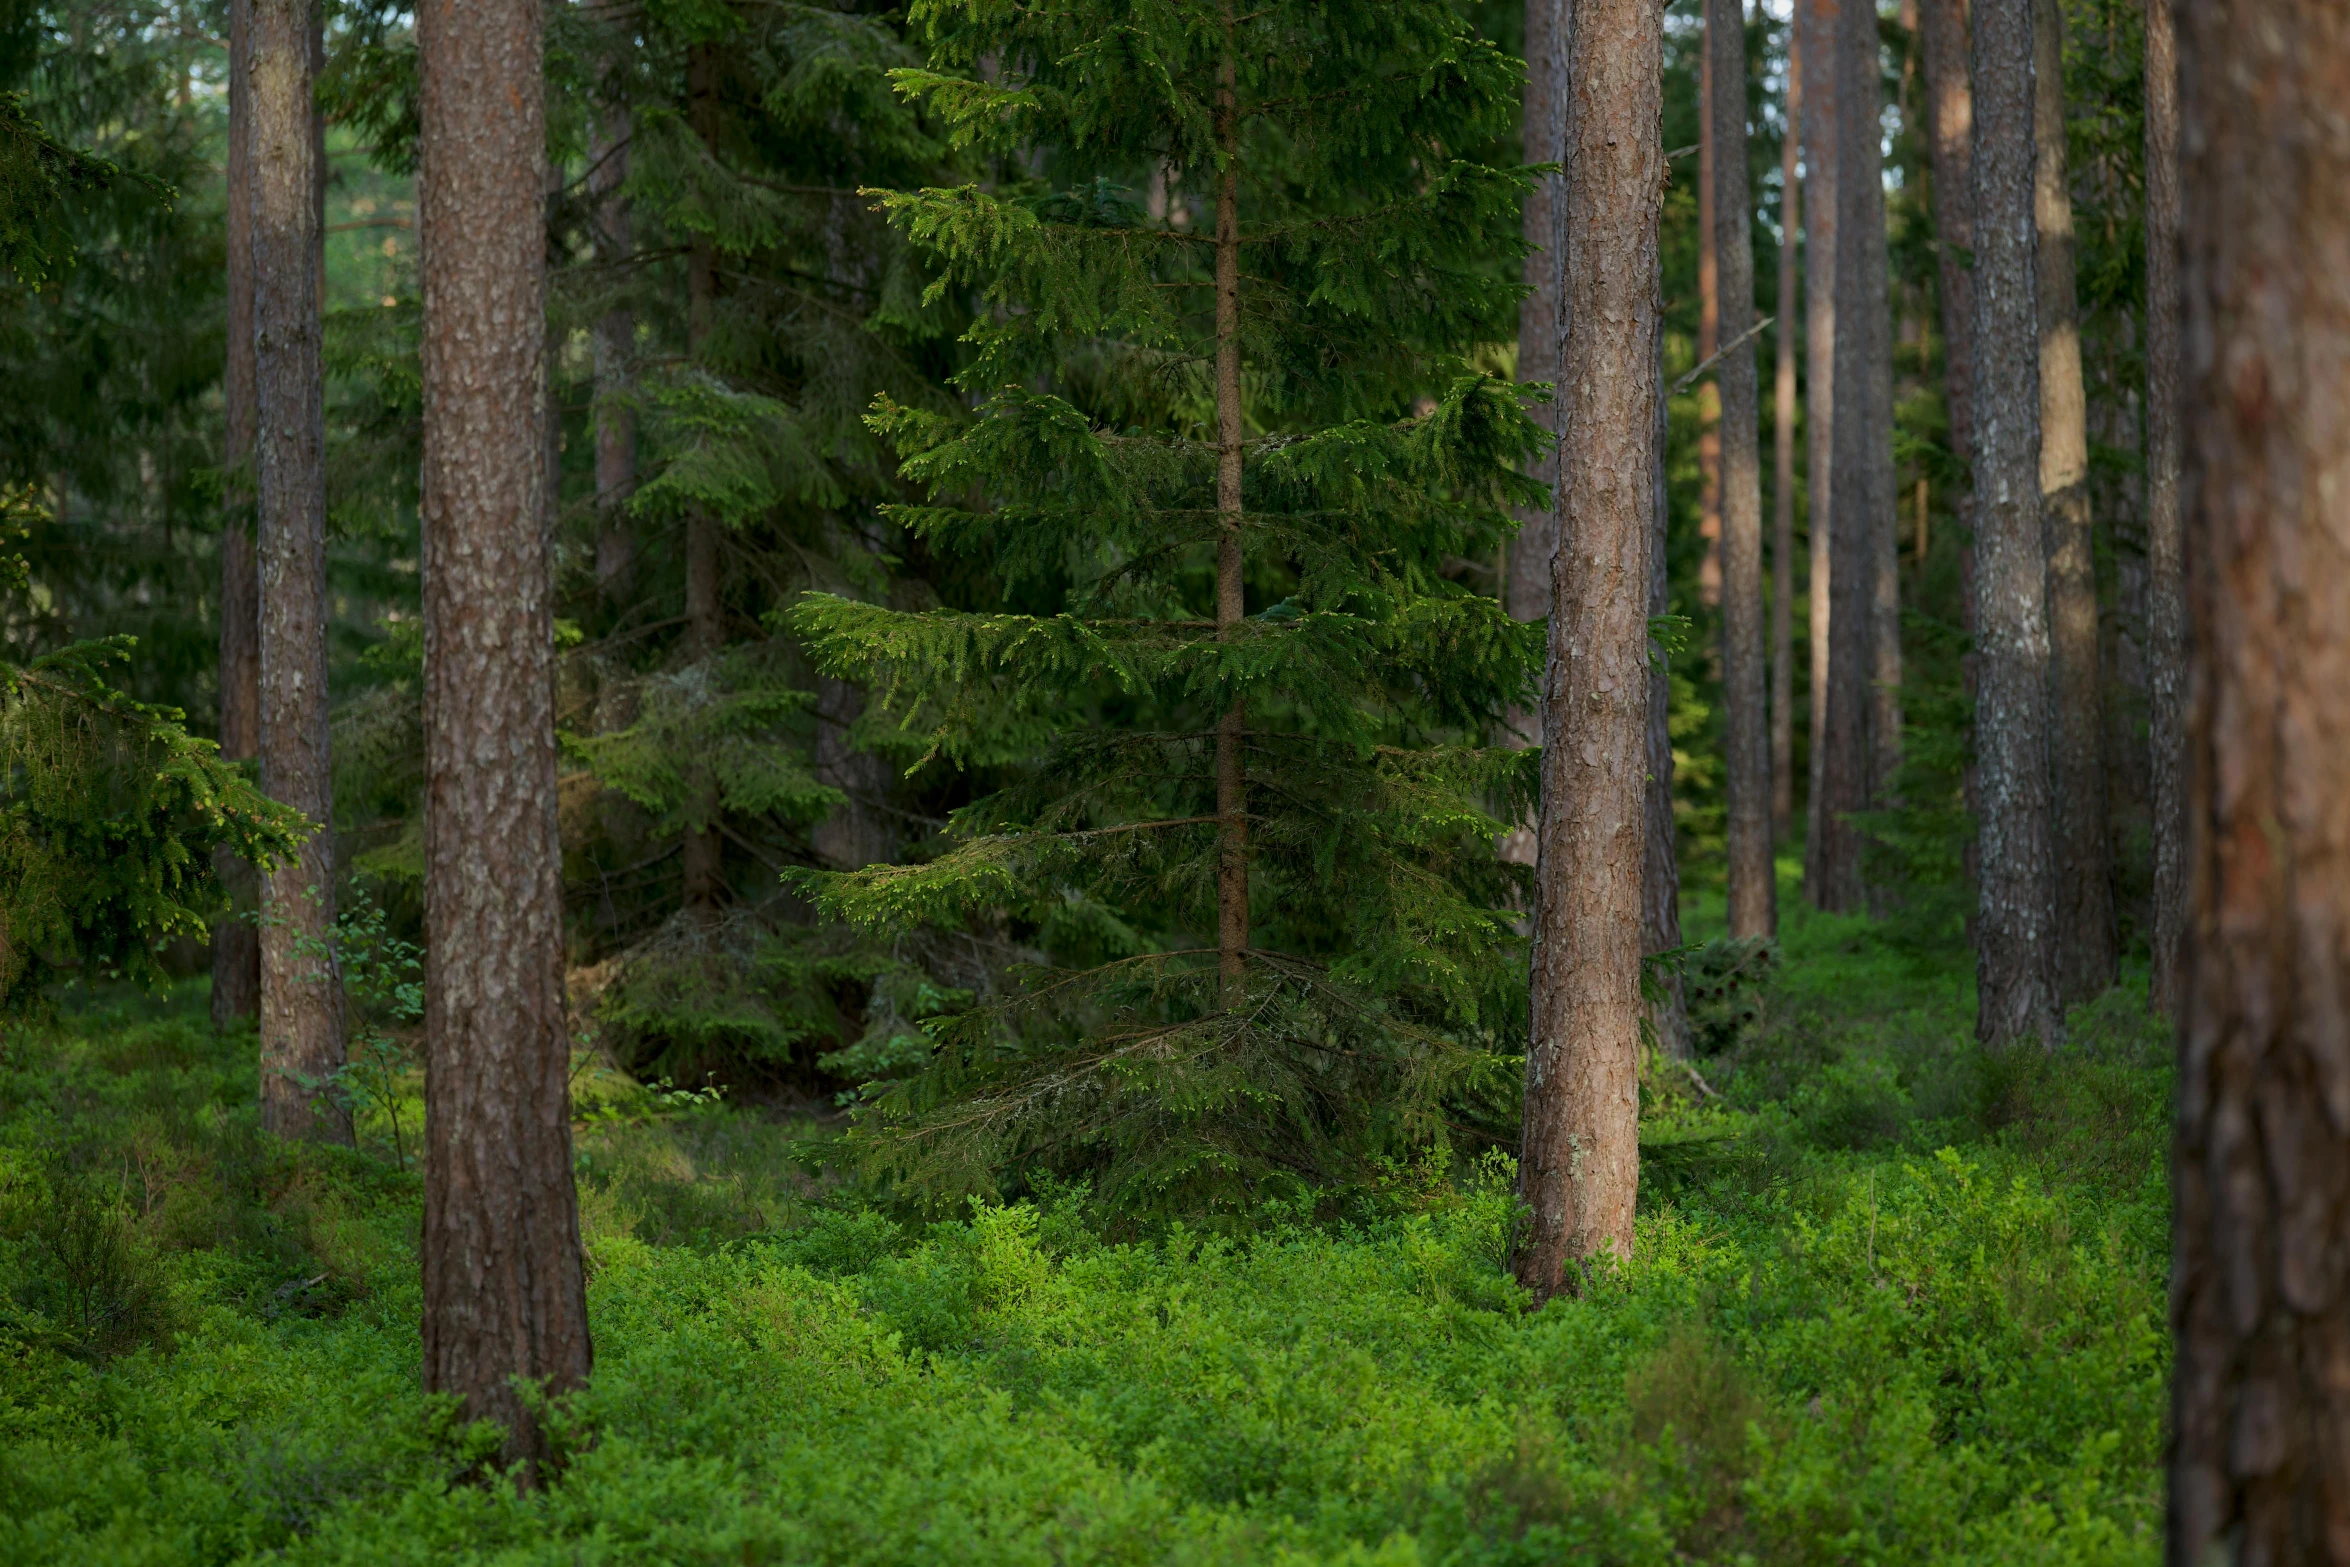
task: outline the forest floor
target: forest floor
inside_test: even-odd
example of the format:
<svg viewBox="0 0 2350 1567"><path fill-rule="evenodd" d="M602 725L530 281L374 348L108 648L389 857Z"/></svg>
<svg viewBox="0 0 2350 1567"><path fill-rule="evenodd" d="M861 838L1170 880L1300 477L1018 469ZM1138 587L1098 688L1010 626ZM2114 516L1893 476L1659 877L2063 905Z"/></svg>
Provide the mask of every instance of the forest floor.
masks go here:
<svg viewBox="0 0 2350 1567"><path fill-rule="evenodd" d="M380 1122L365 1152L285 1147L257 1131L251 1037L215 1038L196 995L70 1003L55 1026L0 1037L0 1563L1186 1563L2147 1562L2158 1557L2166 1371L2168 1048L2135 987L2081 1013L2057 1056L1986 1060L1971 1044L1971 989L1960 953L1909 953L1868 922L1807 916L1789 895L1783 962L1758 991L1761 1013L1700 1065L1717 1099L1659 1094L1647 1117L1637 1259L1575 1298L1530 1314L1499 1266L1511 1210L1505 1165L1400 1171L1377 1211L1340 1226L1273 1211L1242 1231L1105 1242L1069 1208L993 1208L922 1227L859 1204L821 1177L826 1132L720 1102L585 1076L579 1163L597 1358L593 1385L554 1417L570 1460L560 1482L534 1496L458 1482L484 1448L419 1391L414 1130Z"/></svg>

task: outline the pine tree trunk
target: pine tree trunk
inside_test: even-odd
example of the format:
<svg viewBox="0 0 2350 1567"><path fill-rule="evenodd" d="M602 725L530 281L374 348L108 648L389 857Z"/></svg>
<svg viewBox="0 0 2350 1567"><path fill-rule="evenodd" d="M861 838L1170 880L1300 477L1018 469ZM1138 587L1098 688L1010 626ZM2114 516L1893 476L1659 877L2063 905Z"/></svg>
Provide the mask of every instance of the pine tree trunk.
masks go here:
<svg viewBox="0 0 2350 1567"><path fill-rule="evenodd" d="M2034 197L2034 0L1972 0L1975 366L1974 503L1977 523L1979 691L1976 722L1982 804L1977 942L1979 1038L1994 1047L2020 1040L2053 1041L2057 1020L2052 991L2052 812L2047 733L2050 652L2039 478L2040 410Z"/></svg>
<svg viewBox="0 0 2350 1567"><path fill-rule="evenodd" d="M1718 142L1716 70L1711 3L1704 10L1706 34L1700 60L1699 168L1697 197L1699 322L1695 352L1700 365L1713 359L1722 342L1717 163L1722 155ZM1708 373L1697 384L1701 556L1698 585L1700 602L1711 609L1722 604L1722 395L1714 374Z"/></svg>
<svg viewBox="0 0 2350 1567"><path fill-rule="evenodd" d="M1558 176L1543 177L1527 194L1523 208L1524 238L1533 251L1524 261L1523 279L1529 291L1520 308L1518 379L1529 382L1556 382L1558 354ZM1524 49L1528 72L1523 101L1524 153L1528 162L1558 162L1561 153L1563 90L1559 77L1559 22L1563 0L1526 0ZM1517 511L1518 532L1509 550L1503 594L1504 609L1516 620L1544 620L1550 612L1551 567L1557 533L1551 505ZM1533 818L1502 837L1496 852L1507 862L1529 866L1535 863L1537 834ZM1501 741L1519 749L1541 743L1539 714L1513 711ZM1530 466L1530 476L1555 487L1558 470L1556 450L1545 453ZM1536 405L1533 417L1553 435L1558 433L1557 402Z"/></svg>
<svg viewBox="0 0 2350 1567"><path fill-rule="evenodd" d="M419 7L424 435L423 481L426 763L426 1197L422 1247L424 1387L460 1396L466 1416L500 1422L508 1460L542 1461L546 1438L511 1384L522 1377L560 1395L584 1383L591 1361L571 1150L553 696L551 559L543 501L545 298L543 14L535 0L435 0Z"/></svg>
<svg viewBox="0 0 2350 1567"><path fill-rule="evenodd" d="M2350 1324L2350 994L2350 686L2350 490L2338 478L2350 440L2350 234L2350 141L2342 134L2343 84L2350 79L2350 12L2308 0L2211 0L2178 12L2185 439L2184 532L2192 668L2187 742L2190 881L2174 1156L2173 1378L2169 1562L2350 1563L2350 1380L2342 1375Z"/></svg>
<svg viewBox="0 0 2350 1567"><path fill-rule="evenodd" d="M1855 253L1857 288L1843 318L1860 326L1863 377L1837 386L1856 395L1858 471L1852 475L1862 507L1859 561L1867 575L1867 804L1874 810L1896 805L1896 781L1902 757L1902 678L1898 486L1894 460L1892 311L1881 141L1883 95L1880 41L1874 5L1851 7L1840 20L1847 51L1841 62L1850 91L1839 94L1844 154L1841 167L1863 171L1838 187L1847 204L1840 234Z"/></svg>
<svg viewBox="0 0 2350 1567"><path fill-rule="evenodd" d="M1727 895L1729 932L1736 939L1775 934L1775 878L1772 853L1770 739L1766 693L1756 354L1748 333L1753 317L1753 272L1746 128L1746 46L1743 0L1707 0L1706 44L1712 87L1713 240L1720 290L1720 332L1731 347L1718 365L1724 700L1727 760Z"/></svg>
<svg viewBox="0 0 2350 1567"><path fill-rule="evenodd" d="M2178 64L2171 0L2145 0L2145 180L2147 271L2146 358L2146 471L2148 610L2149 763L2154 855L2152 1003L2176 1018L2184 998L2182 949L2188 892L2187 882L2184 717L2186 687L2184 584L2181 571L2180 468L2180 303L2178 270L2180 229Z"/></svg>
<svg viewBox="0 0 2350 1567"><path fill-rule="evenodd" d="M625 513L635 482L636 414L627 401L635 328L633 311L616 305L597 318L592 340L596 404L595 477L597 518L595 573L599 594L611 608L623 608L635 591L636 537ZM597 262L613 278L630 262L633 248L629 204L622 192L628 174L631 121L625 105L599 104L590 145L590 184Z"/></svg>
<svg viewBox="0 0 2350 1567"><path fill-rule="evenodd" d="M296 808L319 827L295 859L262 877L261 1085L263 1124L282 1136L349 1142L351 1124L328 1081L345 1063L343 999L333 952L334 870L327 692L324 436L318 147L313 117L311 7L299 0L252 0L249 84L253 262L260 623L260 784L271 797Z"/></svg>
<svg viewBox="0 0 2350 1567"><path fill-rule="evenodd" d="M1803 154L1806 167L1805 221L1806 445L1810 688L1805 891L1815 908L1841 907L1830 902L1822 856L1829 833L1823 822L1832 618L1831 580L1834 489L1834 391L1837 298L1835 284L1838 226L1836 76L1836 0L1795 0L1798 64L1804 74Z"/></svg>
<svg viewBox="0 0 2350 1567"><path fill-rule="evenodd" d="M1542 810L1521 1180L1532 1218L1515 1273L1538 1300L1568 1285L1568 1265L1606 1252L1629 1256L1638 1177L1637 1088L1641 1014L1640 947L1646 756L1649 541L1655 503L1650 455L1657 398L1658 225L1664 169L1660 141L1661 13L1643 0L1578 0L1568 41L1561 311L1562 452L1542 768Z"/></svg>
<svg viewBox="0 0 2350 1567"><path fill-rule="evenodd" d="M2075 291L2074 245L2065 138L2062 0L2035 0L2034 125L2041 427L2039 462L2047 556L2051 675L2049 723L2054 893L2053 978L2059 1007L2087 1000L2113 984L2117 956L2112 897L2097 601L2088 479L2087 412Z"/></svg>
<svg viewBox="0 0 2350 1567"><path fill-rule="evenodd" d="M1233 637L1245 613L1243 566L1243 413L1240 343L1237 109L1234 4L1224 0L1225 51L1217 102L1217 139L1224 166L1218 171L1215 242L1216 349L1215 390L1219 441L1217 491L1219 523L1216 616L1219 641ZM1217 896L1219 967L1228 1005L1244 999L1250 931L1244 704L1237 699L1219 721L1216 737L1217 812L1219 823Z"/></svg>
<svg viewBox="0 0 2350 1567"><path fill-rule="evenodd" d="M713 660L724 640L718 523L698 504L688 509L685 525L685 605L687 654L695 661ZM703 825L687 829L682 842L682 899L689 914L699 922L715 922L723 893L723 843L717 786L699 767L690 784L696 795L696 817ZM688 355L698 361L707 348L715 289L715 252L707 236L696 235L688 254ZM692 128L712 156L716 155L717 59L714 44L694 44L688 54L688 115Z"/></svg>
<svg viewBox="0 0 2350 1567"><path fill-rule="evenodd" d="M1647 778L1642 865L1642 952L1652 958L1683 946L1674 797L1674 759L1670 733L1671 684L1669 672L1652 660L1647 674L1646 735ZM1665 398L1657 398L1649 458L1654 500L1649 530L1647 611L1651 618L1668 614L1671 606L1666 539L1670 515L1667 468L1669 413ZM1679 964L1661 966L1650 975L1655 987L1646 1010L1659 1052L1671 1059L1687 1062L1695 1057L1694 1042L1687 1009L1686 986ZM1659 330L1653 356L1659 387L1664 386L1663 333Z"/></svg>
<svg viewBox="0 0 2350 1567"><path fill-rule="evenodd" d="M1781 239L1775 328L1773 537L1772 542L1770 744L1772 834L1774 845L1783 844L1793 829L1793 592L1794 436L1797 377L1795 353L1801 200L1798 164L1802 114L1800 29L1791 27L1786 102L1786 131L1782 151Z"/></svg>
<svg viewBox="0 0 2350 1567"><path fill-rule="evenodd" d="M260 732L260 587L251 516L251 472L258 419L253 314L250 112L251 0L231 0L229 11L229 106L225 220L227 323L223 385L225 436L223 467L228 479L220 544L221 604L218 736L224 758L241 760L258 757ZM260 932L252 920L258 906L258 877L250 864L224 848L215 852L214 871L231 898L233 911L212 932L211 1018L217 1029L258 1014L260 994Z"/></svg>

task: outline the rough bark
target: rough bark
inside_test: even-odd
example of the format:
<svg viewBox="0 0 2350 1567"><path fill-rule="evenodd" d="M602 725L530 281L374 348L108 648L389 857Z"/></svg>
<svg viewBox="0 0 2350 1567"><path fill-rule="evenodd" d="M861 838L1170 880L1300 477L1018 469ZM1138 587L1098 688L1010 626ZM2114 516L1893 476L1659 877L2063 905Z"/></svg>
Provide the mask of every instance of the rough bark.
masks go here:
<svg viewBox="0 0 2350 1567"><path fill-rule="evenodd" d="M1239 305L1238 130L1234 5L1226 0L1223 11L1224 51L1216 108L1216 134L1223 161L1217 183L1215 254L1216 343L1215 390L1218 431L1217 499L1219 528L1216 570L1216 623L1219 640L1233 636L1245 615L1243 565L1243 417ZM1237 699L1219 720L1216 735L1218 842L1217 896L1219 967L1228 1003L1237 1004L1245 992L1250 926L1245 762L1246 707Z"/></svg>
<svg viewBox="0 0 2350 1567"><path fill-rule="evenodd" d="M1806 896L1815 908L1830 908L1821 857L1828 835L1822 823L1830 661L1836 322L1835 268L1838 230L1836 76L1836 0L1794 0L1806 110L1802 130L1805 182L1806 465L1808 504L1809 751L1805 875Z"/></svg>
<svg viewBox="0 0 2350 1567"><path fill-rule="evenodd" d="M1562 459L1545 703L1539 866L1520 1183L1532 1217L1515 1273L1539 1300L1568 1284L1568 1265L1603 1253L1630 1254L1638 1174L1637 1085L1640 1032L1640 928L1648 671L1646 665L1649 536L1655 503L1649 455L1657 397L1658 225L1664 169L1660 141L1661 13L1645 0L1578 0L1568 40L1561 314Z"/></svg>
<svg viewBox="0 0 2350 1567"><path fill-rule="evenodd" d="M2054 921L2053 976L2059 1007L2089 999L2113 984L2117 958L2111 879L2098 614L2088 470L2087 409L2075 288L2074 239L2066 154L2061 0L2035 0L2034 126L2041 429L2039 464L2047 561L2051 651L2049 733L2052 803Z"/></svg>
<svg viewBox="0 0 2350 1567"><path fill-rule="evenodd" d="M250 123L250 0L232 0L229 9L229 104L225 219L227 322L223 384L225 438L222 467L228 476L220 547L221 613L218 682L218 736L224 758L243 761L259 756L260 588L251 513L251 474L258 414L254 359ZM217 1028L258 1015L260 988L260 933L252 918L257 911L258 876L246 861L225 848L215 853L215 873L231 896L233 912L212 931L211 1018Z"/></svg>
<svg viewBox="0 0 2350 1567"><path fill-rule="evenodd" d="M624 305L614 305L597 318L592 340L596 404L594 470L597 519L595 571L598 591L609 607L620 608L633 596L637 546L624 509L635 487L636 415L628 400L635 328L634 313ZM613 287L632 258L632 224L628 201L622 191L628 173L631 120L626 105L599 104L590 146L590 185L597 262Z"/></svg>
<svg viewBox="0 0 2350 1567"><path fill-rule="evenodd" d="M1868 760L1866 799L1875 810L1895 805L1895 783L1902 757L1902 677L1898 489L1894 452L1894 403L1892 308L1882 158L1882 68L1874 3L1852 7L1839 23L1847 49L1839 64L1851 91L1839 97L1845 168L1864 171L1838 187L1847 205L1840 235L1855 254L1857 288L1845 319L1857 310L1864 378L1849 384L1866 425L1858 436L1859 471L1852 476L1866 511L1856 522L1866 529L1862 569L1866 571Z"/></svg>
<svg viewBox="0 0 2350 1567"><path fill-rule="evenodd" d="M2185 374L2185 568L2190 618L2189 845L2191 887L2174 1158L2173 1386L2169 1561L2262 1567L2350 1562L2350 1120L2350 771L2350 489L2339 478L2350 438L2350 211L2350 126L2341 113L2350 70L2350 12L2308 0L2209 0L2178 13Z"/></svg>
<svg viewBox="0 0 2350 1567"><path fill-rule="evenodd" d="M426 793L426 1136L422 1327L425 1388L458 1395L468 1416L499 1421L527 1483L546 1454L545 1436L511 1383L524 1378L558 1394L584 1383L591 1360L571 1150L553 695L551 554L543 499L545 301L543 15L537 0L430 0L417 8L422 108L423 464Z"/></svg>
<svg viewBox="0 0 2350 1567"><path fill-rule="evenodd" d="M2180 231L2178 63L2171 0L2145 0L2145 215L2147 258L2145 481L2146 516L2148 743L2154 855L2151 998L2158 1009L2177 1017L2183 997L2182 941L2187 904L2184 720L2186 673L2179 481L2181 464L2179 240Z"/></svg>
<svg viewBox="0 0 2350 1567"><path fill-rule="evenodd" d="M2033 0L1973 0L1971 75L1974 93L1975 512L1977 521L1979 697L1976 722L1982 808L1979 826L1980 883L1977 921L1978 1035L1986 1044L2054 1040L2057 1018L2052 989L2051 793L2047 754L2049 640L2039 478L2039 366L2036 310L2033 124Z"/></svg>
<svg viewBox="0 0 2350 1567"><path fill-rule="evenodd" d="M1746 56L1743 0L1707 0L1706 48L1711 70L1712 237L1719 282L1719 331L1732 346L1718 364L1723 670L1727 763L1727 896L1729 932L1735 938L1775 934L1775 880L1772 855L1770 734L1766 698L1758 401L1756 354L1748 333L1753 317L1753 272L1746 125Z"/></svg>
<svg viewBox="0 0 2350 1567"><path fill-rule="evenodd" d="M724 642L719 523L699 505L688 508L685 523L685 606L687 655L696 662L713 659ZM683 904L691 917L704 923L715 921L723 893L723 842L717 784L699 769L689 783L696 796L695 818L701 825L688 827L681 844ZM707 235L696 235L688 254L688 354L697 360L707 351L716 287L715 251ZM694 44L688 54L688 119L707 150L715 156L718 60L714 44Z"/></svg>
<svg viewBox="0 0 2350 1567"><path fill-rule="evenodd" d="M334 881L327 669L320 180L312 85L311 6L304 0L252 0L248 77L256 424L255 463L260 601L260 780L265 793L301 811L318 828L295 859L262 876L260 1039L262 1124L282 1136L349 1142L350 1122L329 1081L346 1062L341 985L333 953Z"/></svg>
<svg viewBox="0 0 2350 1567"><path fill-rule="evenodd" d="M1647 674L1646 729L1646 783L1642 861L1642 952L1651 958L1683 946L1674 798L1674 760L1670 732L1671 681L1668 671L1652 660ZM1670 515L1667 467L1669 413L1665 398L1657 398L1649 458L1653 492L1648 551L1647 612L1652 619L1670 612L1670 590L1666 543ZM1683 976L1677 964L1652 971L1653 993L1647 1001L1647 1015L1660 1053L1673 1060L1688 1061L1695 1057ZM1659 387L1664 386L1663 333L1657 333L1654 355Z"/></svg>
<svg viewBox="0 0 2350 1567"><path fill-rule="evenodd" d="M1700 60L1700 96L1698 198L1698 267L1699 319L1696 346L1697 363L1712 361L1722 341L1717 166L1720 156L1716 77L1717 58L1713 43L1716 29L1711 0L1703 6L1705 33ZM1712 609L1722 603L1722 394L1714 376L1708 374L1695 386L1699 427L1697 451L1700 474L1700 535L1703 548L1698 583L1700 602Z"/></svg>
<svg viewBox="0 0 2350 1567"><path fill-rule="evenodd" d="M1770 714L1771 819L1774 845L1784 842L1793 828L1793 594L1794 436L1797 377L1795 353L1800 222L1799 139L1802 116L1800 30L1791 28L1781 179L1781 238L1776 300L1774 403L1774 474L1771 601Z"/></svg>

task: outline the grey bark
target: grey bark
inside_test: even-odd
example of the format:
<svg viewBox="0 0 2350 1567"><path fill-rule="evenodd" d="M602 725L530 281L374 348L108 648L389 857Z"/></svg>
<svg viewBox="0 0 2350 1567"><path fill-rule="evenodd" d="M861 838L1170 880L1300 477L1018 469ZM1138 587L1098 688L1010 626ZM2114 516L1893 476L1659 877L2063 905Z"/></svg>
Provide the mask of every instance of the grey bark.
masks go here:
<svg viewBox="0 0 2350 1567"><path fill-rule="evenodd" d="M229 8L229 84L225 230L227 323L223 385L225 438L222 468L228 476L220 546L221 616L218 680L218 736L223 757L241 761L258 757L260 733L260 589L252 517L251 474L258 416L253 319L250 105L251 0L231 0ZM217 925L212 936L211 1018L217 1028L258 1015L260 995L260 933L256 923L259 877L246 861L225 848L215 853L214 871L231 898L232 914Z"/></svg>
<svg viewBox="0 0 2350 1567"><path fill-rule="evenodd" d="M1794 0L1805 108L1802 131L1805 181L1806 448L1810 689L1805 887L1807 899L1817 908L1842 907L1831 901L1821 857L1829 835L1823 823L1832 619L1832 563L1837 297L1835 283L1839 202L1837 186L1837 0Z"/></svg>
<svg viewBox="0 0 2350 1567"><path fill-rule="evenodd" d="M2088 469L2087 407L2076 299L2073 222L2067 173L2061 0L2036 0L2034 82L2035 201L2041 422L2040 473L2048 575L2048 613L2051 645L2049 743L2051 773L2055 988L2059 1007L2087 1000L2113 984L2117 957L2111 878L2098 613Z"/></svg>
<svg viewBox="0 0 2350 1567"><path fill-rule="evenodd" d="M2309 0L2207 0L2178 12L2185 435L2185 569L2190 617L2189 844L2191 891L2174 1150L2173 1387L2168 1559L2181 1567L2222 1560L2248 1567L2350 1563L2350 1039L2350 489L2339 478L2350 438L2350 206L2350 124L2342 112L2350 68L2350 11Z"/></svg>
<svg viewBox="0 0 2350 1567"><path fill-rule="evenodd" d="M1743 0L1707 0L1706 46L1711 66L1712 192L1713 244L1718 282L1719 333L1731 346L1718 363L1723 670L1727 763L1727 894L1729 931L1734 938L1769 937L1775 933L1775 878L1772 855L1770 734L1766 694L1757 369L1751 338L1754 288L1746 125L1746 42Z"/></svg>
<svg viewBox="0 0 2350 1567"><path fill-rule="evenodd" d="M1786 108L1786 132L1782 148L1781 231L1775 326L1773 535L1772 542L1770 745L1773 844L1783 843L1793 828L1793 599L1794 433L1797 392L1795 334L1798 311L1798 276L1801 269L1799 139L1802 116L1800 29L1791 27Z"/></svg>
<svg viewBox="0 0 2350 1567"><path fill-rule="evenodd" d="M2049 639L2039 477L2040 409L2034 198L2034 0L1973 0L1971 74L1974 96L1975 512L1977 521L1979 693L1976 724L1981 796L1979 905L1977 921L1978 1035L1988 1045L2054 1040L2057 1021L2052 985L2051 794L2047 744Z"/></svg>
<svg viewBox="0 0 2350 1567"><path fill-rule="evenodd" d="M2183 1001L2183 941L2187 904L2185 757L2185 615L2179 484L2181 460L2179 243L2180 233L2178 61L2171 0L2145 0L2145 175L2147 274L2146 364L2146 517L2148 742L2154 854L2152 1004L2176 1017Z"/></svg>
<svg viewBox="0 0 2350 1567"><path fill-rule="evenodd" d="M584 1383L591 1361L571 1149L553 692L551 545L544 502L545 118L541 63L544 18L538 0L428 0L418 7L422 128L419 210L422 243L424 440L423 473L426 791L426 1132L423 1303L424 1386L505 1427L507 1459L527 1462L526 1482L547 1455L545 1434L512 1385L519 1377L560 1395Z"/></svg>
<svg viewBox="0 0 2350 1567"><path fill-rule="evenodd" d="M262 876L260 1038L262 1124L282 1136L349 1142L351 1123L330 1082L346 1060L341 985L333 953L334 877L328 714L321 268L322 190L313 88L312 10L306 0L252 0L248 92L256 432L255 452L260 590L260 783L269 796L299 810L318 828L295 859Z"/></svg>
<svg viewBox="0 0 2350 1567"><path fill-rule="evenodd" d="M1657 398L1658 228L1664 167L1660 142L1661 12L1646 0L1578 0L1567 38L1560 359L1562 453L1547 672L1538 883L1520 1181L1532 1217L1514 1271L1538 1300L1570 1285L1569 1263L1631 1250L1638 1170L1641 926L1646 756L1649 541L1655 503L1650 458Z"/></svg>

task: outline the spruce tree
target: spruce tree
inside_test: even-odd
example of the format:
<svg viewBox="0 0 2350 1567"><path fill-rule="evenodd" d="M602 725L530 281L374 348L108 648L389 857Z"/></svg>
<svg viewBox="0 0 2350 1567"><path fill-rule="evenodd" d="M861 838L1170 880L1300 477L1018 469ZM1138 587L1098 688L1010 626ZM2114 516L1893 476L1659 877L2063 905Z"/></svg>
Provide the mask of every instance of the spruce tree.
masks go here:
<svg viewBox="0 0 2350 1567"><path fill-rule="evenodd" d="M1521 471L1545 441L1521 392L1478 355L1512 335L1524 171L1478 160L1511 125L1523 71L1436 0L1357 6L1072 0L1021 8L930 0L910 12L932 62L896 79L992 177L956 188L882 192L882 207L938 271L933 297L969 296L968 414L879 405L873 417L931 499L890 512L929 552L984 563L1001 585L1002 609L913 611L811 593L792 619L828 672L861 677L931 766L999 767L1003 785L955 811L944 845L924 862L807 878L825 912L877 931L962 923L1003 932L1036 952L1008 999L935 1025L929 1068L880 1098L864 1127L878 1162L936 1196L1045 1175L1086 1179L1110 1209L1203 1212L1364 1169L1367 1159L1444 1138L1447 1106L1492 1071L1523 1025L1522 871L1492 851L1528 807L1536 753L1493 746L1510 707L1532 705L1542 628L1510 620L1481 573L1540 490Z"/></svg>

